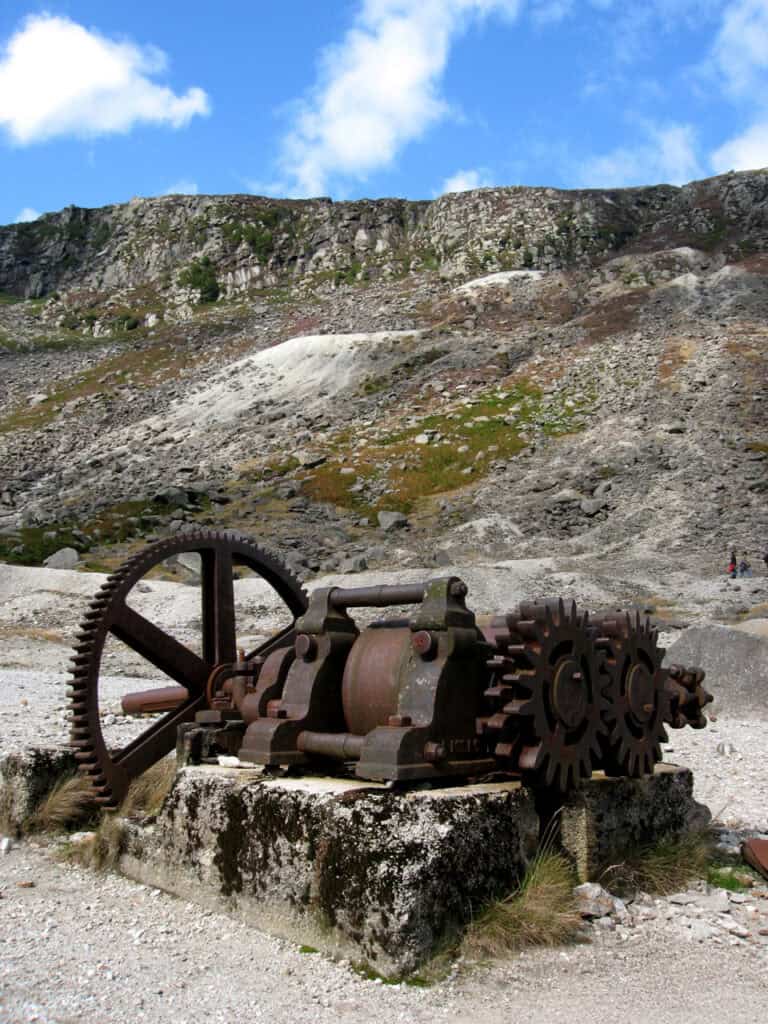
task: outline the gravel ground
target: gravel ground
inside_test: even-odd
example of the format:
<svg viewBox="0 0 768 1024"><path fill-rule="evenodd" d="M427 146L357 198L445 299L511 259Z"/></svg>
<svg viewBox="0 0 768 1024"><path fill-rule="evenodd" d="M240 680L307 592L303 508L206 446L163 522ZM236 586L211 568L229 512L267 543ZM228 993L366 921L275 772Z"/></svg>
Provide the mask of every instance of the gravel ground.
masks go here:
<svg viewBox="0 0 768 1024"><path fill-rule="evenodd" d="M585 926L590 942L559 951L530 953L490 966L456 964L448 978L428 988L386 984L361 977L346 963L335 963L249 928L243 921L215 913L114 875L97 875L58 860L55 849L27 841L0 855L0 1024L71 1024L122 1024L126 1022L221 1022L244 1018L272 1024L358 1020L375 1015L380 1024L442 1020L499 1022L523 1015L528 1023L600 1019L601 1024L648 1020L721 1024L726 1011L733 1024L761 1019L768 1004L768 886L758 885L741 897L700 885L668 899L642 898ZM3 751L66 742L66 674L44 669L58 668L92 582L75 573L32 578L27 571L0 579L0 666L0 696ZM768 832L768 771L764 751L764 721L721 712L706 730L671 732L664 758L693 769L696 795L731 832L722 834L732 849L743 832ZM119 698L125 691L148 687L147 672L140 679L130 660L118 655L104 663L114 673L102 679L102 715L107 742L122 745L135 733L137 722L120 715ZM183 638L194 623L196 605L188 588L154 582L147 598L154 614ZM495 605L536 568L524 565L485 580L479 604ZM266 600L243 587L257 621L268 611ZM667 645L678 635L672 632L661 639ZM38 633L52 627L55 636Z"/></svg>
<svg viewBox="0 0 768 1024"><path fill-rule="evenodd" d="M41 747L64 745L68 742L69 730L66 690L69 677L62 673L51 673L22 670L0 670L0 720L2 724L2 753L17 751L33 746ZM146 678L118 676L101 676L100 681L100 708L105 739L109 746L124 746L140 732L145 730L152 721L151 717L134 718L122 715L120 700L122 695L131 691L151 689L155 683L159 686L170 684L167 679L150 680Z"/></svg>
<svg viewBox="0 0 768 1024"><path fill-rule="evenodd" d="M379 1024L417 1024L440 1020L494 1024L523 1016L527 1022L599 1020L604 1024L625 1024L630 1021L721 1023L726 1007L731 1024L761 1019L768 997L768 941L746 941L722 928L714 957L683 922L685 908L661 900L665 907L640 907L651 918L601 934L593 926L594 942L560 951L528 953L495 967L456 964L448 979L428 988L385 984L360 977L345 962L334 963L248 928L245 923L200 908L116 876L100 875L54 861L50 853L29 844L15 848L0 861L0 1019L6 1024L105 1024L132 1024L136 1021L221 1024L243 1019L281 1024L356 1022L374 1015ZM754 899L765 908L768 899Z"/></svg>

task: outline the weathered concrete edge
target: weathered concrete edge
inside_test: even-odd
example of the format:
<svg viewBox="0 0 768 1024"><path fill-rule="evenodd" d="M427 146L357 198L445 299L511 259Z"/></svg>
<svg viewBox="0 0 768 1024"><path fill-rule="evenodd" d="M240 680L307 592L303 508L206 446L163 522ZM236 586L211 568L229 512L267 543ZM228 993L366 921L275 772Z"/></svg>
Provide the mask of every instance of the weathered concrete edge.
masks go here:
<svg viewBox="0 0 768 1024"><path fill-rule="evenodd" d="M62 778L75 772L77 768L74 752L66 747L40 747L8 752L0 754L0 830L20 831L28 818L43 799Z"/></svg>
<svg viewBox="0 0 768 1024"><path fill-rule="evenodd" d="M408 974L425 961L445 934L460 928L489 899L508 892L522 876L538 845L539 823L532 794L517 783L499 783L441 790L394 791L354 780L326 779L270 779L232 770L192 767L184 769L154 825L130 825L120 868L131 877L195 899L205 890L205 903L235 913L275 934L371 965L382 974Z"/></svg>

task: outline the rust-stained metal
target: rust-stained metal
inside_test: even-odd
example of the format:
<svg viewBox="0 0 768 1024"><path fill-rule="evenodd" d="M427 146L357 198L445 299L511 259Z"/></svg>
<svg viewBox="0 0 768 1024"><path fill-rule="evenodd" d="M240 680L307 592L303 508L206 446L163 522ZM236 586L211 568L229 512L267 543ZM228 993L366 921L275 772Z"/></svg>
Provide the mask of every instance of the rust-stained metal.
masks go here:
<svg viewBox="0 0 768 1024"><path fill-rule="evenodd" d="M405 782L427 779L460 779L503 770L534 786L570 788L599 768L612 775L642 776L660 760L666 727L705 726L704 708L710 699L701 669L662 666L663 653L648 619L621 610L594 616L561 599L522 603L508 613L478 620L466 604L467 585L456 576L396 586L318 589L308 602L297 580L272 556L239 534L200 531L153 545L111 576L87 611L76 648L71 686L72 740L82 771L89 776L102 803L115 805L136 775L173 748L178 728L207 730L200 749L236 753L242 760L264 765L353 770L360 778ZM197 551L202 562L201 644L195 652L134 611L127 599L143 576L168 556ZM101 733L98 702L99 669L106 637L121 639L176 685L125 697L123 707L136 713L167 711L122 751L108 751ZM233 570L238 566L250 568L274 588L289 612L286 627L252 652L239 651ZM411 608L360 629L350 608Z"/></svg>
<svg viewBox="0 0 768 1024"><path fill-rule="evenodd" d="M764 877L768 880L768 839L752 838L743 842L741 848L742 856L746 863L753 868Z"/></svg>
<svg viewBox="0 0 768 1024"><path fill-rule="evenodd" d="M194 720L196 713L210 706L205 690L210 676L221 657L234 661L236 650L236 626L234 612L233 566L246 566L266 580L281 597L293 617L305 609L307 600L299 583L275 558L245 538L232 533L200 531L149 546L111 575L93 600L81 624L72 662L70 687L71 741L81 771L89 778L101 804L114 805L123 798L131 781L175 747L178 725ZM115 753L107 748L102 734L98 700L101 657L107 637L111 635L121 641L188 692L185 699L152 724L123 749ZM203 561L202 654L196 653L133 609L126 600L137 583L152 569L167 558L186 552L197 552ZM281 638L271 639L256 654L266 655Z"/></svg>
<svg viewBox="0 0 768 1024"><path fill-rule="evenodd" d="M485 728L499 736L495 753L526 773L529 779L549 785L555 783L564 790L589 776L600 753L600 738L605 732L604 720L607 706L603 693L607 680L593 643L586 614L579 612L574 602L523 602L515 613L506 616L506 631L495 620L487 634L496 648L490 664L493 681L485 694L496 709Z"/></svg>

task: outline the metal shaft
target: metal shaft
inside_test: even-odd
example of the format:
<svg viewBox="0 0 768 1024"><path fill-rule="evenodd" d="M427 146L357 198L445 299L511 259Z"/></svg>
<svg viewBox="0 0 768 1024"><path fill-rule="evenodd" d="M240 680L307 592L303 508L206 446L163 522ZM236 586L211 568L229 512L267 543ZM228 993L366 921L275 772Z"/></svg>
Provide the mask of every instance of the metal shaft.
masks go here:
<svg viewBox="0 0 768 1024"><path fill-rule="evenodd" d="M330 605L337 608L362 607L384 607L405 604L417 604L422 602L427 583L416 583L418 584L384 585L349 589L341 588L334 588L331 592L329 599Z"/></svg>

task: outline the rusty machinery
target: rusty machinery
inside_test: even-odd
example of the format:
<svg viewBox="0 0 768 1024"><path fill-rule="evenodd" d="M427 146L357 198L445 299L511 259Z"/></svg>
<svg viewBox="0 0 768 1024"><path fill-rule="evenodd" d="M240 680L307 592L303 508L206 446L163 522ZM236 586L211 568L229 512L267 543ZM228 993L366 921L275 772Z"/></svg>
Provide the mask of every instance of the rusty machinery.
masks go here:
<svg viewBox="0 0 768 1024"><path fill-rule="evenodd" d="M466 605L467 586L455 576L407 585L317 589L308 600L298 581L276 558L246 538L233 533L200 531L151 545L110 576L86 611L75 649L70 690L72 741L81 770L89 777L101 803L116 806L134 778L173 749L180 734L203 757L217 752L234 753L244 762L309 771L350 770L363 779L400 781L479 778L491 772L511 772L530 784L568 789L599 768L611 775L642 776L660 760L666 725L704 727L703 707L713 698L702 688L703 671L678 667L664 668L655 630L637 614L614 612L591 617L564 600L525 602L506 614L480 619ZM122 750L109 749L102 734L99 701L100 670L106 639L111 636L126 644L172 681L172 686L124 697L126 712L165 712ZM172 556L191 552L199 554L202 598L201 637L196 651L138 612L132 597L148 572ZM287 607L286 626L248 654L238 650L234 578L241 567L264 579ZM401 613L359 626L350 611L397 607Z"/></svg>

